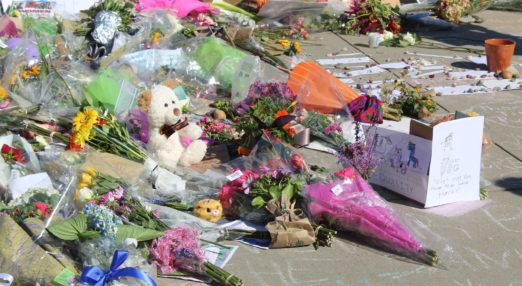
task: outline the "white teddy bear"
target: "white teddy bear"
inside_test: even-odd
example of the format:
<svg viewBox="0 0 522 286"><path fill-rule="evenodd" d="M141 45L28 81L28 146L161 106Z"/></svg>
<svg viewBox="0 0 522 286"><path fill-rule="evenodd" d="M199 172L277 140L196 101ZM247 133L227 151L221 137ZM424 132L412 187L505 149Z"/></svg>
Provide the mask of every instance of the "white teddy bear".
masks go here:
<svg viewBox="0 0 522 286"><path fill-rule="evenodd" d="M150 127L150 137L147 148L151 152L156 156L159 164L168 169L174 170L179 162L183 166L188 166L200 162L203 158L207 149L207 145L200 138L202 134L202 129L197 125L188 123L188 120L182 116L182 105L172 89L163 85L158 85L151 90L151 97L148 103L148 116Z"/></svg>

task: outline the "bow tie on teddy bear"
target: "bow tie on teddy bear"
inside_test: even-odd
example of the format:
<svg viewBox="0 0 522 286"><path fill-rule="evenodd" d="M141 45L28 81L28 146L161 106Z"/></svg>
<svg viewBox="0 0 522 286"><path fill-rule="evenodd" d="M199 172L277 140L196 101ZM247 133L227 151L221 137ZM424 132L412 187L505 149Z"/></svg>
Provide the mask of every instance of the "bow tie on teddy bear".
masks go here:
<svg viewBox="0 0 522 286"><path fill-rule="evenodd" d="M186 118L183 120L180 119L177 123L169 125L170 124L164 124L160 129L160 134L166 136L166 138L168 138L177 131L178 131L187 126L188 126L188 119Z"/></svg>

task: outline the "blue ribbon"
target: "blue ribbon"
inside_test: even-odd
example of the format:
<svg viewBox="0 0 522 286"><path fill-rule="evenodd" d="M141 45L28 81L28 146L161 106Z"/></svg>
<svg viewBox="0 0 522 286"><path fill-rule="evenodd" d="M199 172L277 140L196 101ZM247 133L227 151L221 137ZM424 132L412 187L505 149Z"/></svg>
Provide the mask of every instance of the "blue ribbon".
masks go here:
<svg viewBox="0 0 522 286"><path fill-rule="evenodd" d="M114 254L113 259L111 263L110 270L106 272L100 268L95 266L89 266L85 267L82 273L80 281L90 286L103 286L110 281L122 277L132 277L143 281L149 284L149 285L156 286L155 281L149 276L137 268L129 267L118 269L125 261L128 257L129 254L127 250L116 250Z"/></svg>

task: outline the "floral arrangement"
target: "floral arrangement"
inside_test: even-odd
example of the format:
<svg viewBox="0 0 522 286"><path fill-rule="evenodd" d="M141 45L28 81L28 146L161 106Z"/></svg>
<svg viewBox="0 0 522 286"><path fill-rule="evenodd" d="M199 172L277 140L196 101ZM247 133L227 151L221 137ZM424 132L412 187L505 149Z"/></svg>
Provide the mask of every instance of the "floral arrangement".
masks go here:
<svg viewBox="0 0 522 286"><path fill-rule="evenodd" d="M23 152L16 148L10 146L6 144L3 144L0 150L1 155L6 163L11 163L9 164L18 163L25 163L26 161Z"/></svg>
<svg viewBox="0 0 522 286"><path fill-rule="evenodd" d="M284 83L276 82L261 82L257 81L251 85L247 97L237 105L236 129L242 132L243 136L241 140L242 146L248 147L253 143L255 139L260 137L264 130L268 130L274 136L286 142L292 143L295 132L289 123L295 118L289 114L295 110L296 97L290 89Z"/></svg>
<svg viewBox="0 0 522 286"><path fill-rule="evenodd" d="M224 143L239 139L239 134L235 130L233 125L225 120L215 119L209 116L204 116L198 121L198 125L203 129L203 137L210 141L211 145Z"/></svg>
<svg viewBox="0 0 522 286"><path fill-rule="evenodd" d="M344 166L351 166L367 181L373 173L374 173L380 162L380 160L374 153L374 142L375 136L373 136L367 132L364 140L359 140L353 143L349 143L344 146L341 150L338 155L340 159Z"/></svg>
<svg viewBox="0 0 522 286"><path fill-rule="evenodd" d="M304 194L309 201L307 208L313 218L320 222L324 222L338 230L347 231L361 235L364 239L388 250L431 265L436 265L439 259L436 252L424 246L397 218L392 210L380 196L374 191L370 185L351 168L346 168L336 173L337 179L327 182L316 183L305 186Z"/></svg>
<svg viewBox="0 0 522 286"><path fill-rule="evenodd" d="M310 128L312 135L320 139L331 147L337 149L338 149L347 144L346 140L343 136L342 129L339 122L336 121L335 118L320 113L312 110L307 113L305 117L300 123L304 126Z"/></svg>
<svg viewBox="0 0 522 286"><path fill-rule="evenodd" d="M108 207L93 204L89 204L84 207L83 212L87 217L87 223L93 230L101 232L101 236L108 236L112 238L115 238L119 226L123 224L121 218L117 216L114 212L107 208Z"/></svg>
<svg viewBox="0 0 522 286"><path fill-rule="evenodd" d="M53 208L59 200L60 196L59 192L53 189L44 189L36 188L28 191L16 199L10 201L7 206L1 207L0 205L0 212L5 212L13 217L16 222L21 223L24 219L32 217L38 218L42 220L48 219L53 210Z"/></svg>
<svg viewBox="0 0 522 286"><path fill-rule="evenodd" d="M456 23L460 23L460 18L466 14L470 10L471 6L470 0L440 0L437 7L436 12L441 18L450 22Z"/></svg>
<svg viewBox="0 0 522 286"><path fill-rule="evenodd" d="M83 151L87 144L99 150L121 156L132 160L141 162L145 160L147 156L143 148L132 140L127 129L119 122L116 116L105 110L101 112L92 107L84 107L72 118L72 130L68 136L58 132L53 131L39 124L32 123L28 124L28 129L40 135L53 137L68 145L67 149L74 151ZM62 125L68 126L69 119L61 118Z"/></svg>
<svg viewBox="0 0 522 286"><path fill-rule="evenodd" d="M201 247L199 241L199 234L196 230L186 226L166 230L164 235L154 240L150 247L150 251L153 262L155 263L163 274L170 274L178 270L183 270L207 276L220 285L225 285L238 286L243 285L242 280L220 268L208 262L204 261L204 252Z"/></svg>
<svg viewBox="0 0 522 286"><path fill-rule="evenodd" d="M438 107L433 98L434 94L432 92L422 91L420 86L411 87L405 83L397 80L394 85L401 91L401 95L387 103L389 108L398 111L397 118L390 118L395 120L399 119L403 115L418 119L428 117L437 110ZM391 91L387 89L384 89L384 97Z"/></svg>
<svg viewBox="0 0 522 286"><path fill-rule="evenodd" d="M333 28L336 29L340 29L340 32L346 34L366 34L370 32L377 32L382 33L388 31L397 34L401 32L400 21L399 6L395 7L382 3L380 0L355 0L347 11L338 18L337 22Z"/></svg>
<svg viewBox="0 0 522 286"><path fill-rule="evenodd" d="M412 34L408 32L405 34L394 34L390 32L386 31L382 34L380 45L384 46L399 47L415 46L417 44L421 42L421 37L416 34Z"/></svg>

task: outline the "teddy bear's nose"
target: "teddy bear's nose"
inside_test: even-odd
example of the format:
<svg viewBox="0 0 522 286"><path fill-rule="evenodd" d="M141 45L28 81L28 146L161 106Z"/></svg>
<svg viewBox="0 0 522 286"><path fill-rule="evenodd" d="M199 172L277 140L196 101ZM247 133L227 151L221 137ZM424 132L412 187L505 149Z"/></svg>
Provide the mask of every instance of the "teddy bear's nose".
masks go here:
<svg viewBox="0 0 522 286"><path fill-rule="evenodd" d="M173 112L175 116L180 116L181 114L181 110L179 108L175 108L174 107Z"/></svg>

